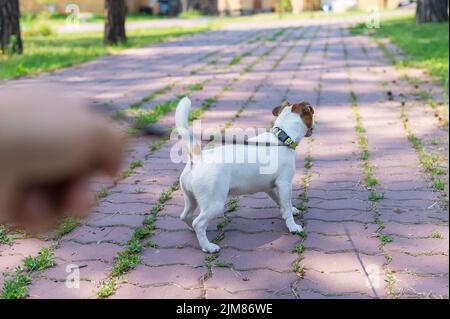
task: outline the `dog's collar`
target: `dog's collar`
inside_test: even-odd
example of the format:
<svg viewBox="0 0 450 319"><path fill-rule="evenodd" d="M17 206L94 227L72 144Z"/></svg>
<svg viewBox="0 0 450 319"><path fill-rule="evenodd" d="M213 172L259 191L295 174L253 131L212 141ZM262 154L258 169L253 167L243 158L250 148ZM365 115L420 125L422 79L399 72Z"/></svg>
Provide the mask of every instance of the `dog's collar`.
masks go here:
<svg viewBox="0 0 450 319"><path fill-rule="evenodd" d="M298 143L293 140L285 131L278 127L273 127L272 130L272 132L278 139L280 141L285 145L294 150L295 150L298 145Z"/></svg>

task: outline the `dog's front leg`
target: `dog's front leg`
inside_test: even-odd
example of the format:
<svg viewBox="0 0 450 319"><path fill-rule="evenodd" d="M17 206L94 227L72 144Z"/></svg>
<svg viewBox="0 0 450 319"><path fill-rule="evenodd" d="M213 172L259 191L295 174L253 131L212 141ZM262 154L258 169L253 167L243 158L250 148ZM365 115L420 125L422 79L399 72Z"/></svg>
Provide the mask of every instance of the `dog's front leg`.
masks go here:
<svg viewBox="0 0 450 319"><path fill-rule="evenodd" d="M296 224L293 215L293 208L291 200L292 187L291 183L285 182L276 182L276 191L278 194L280 206L282 217L285 221L288 228L291 233L297 233L302 231L303 229L301 226Z"/></svg>
<svg viewBox="0 0 450 319"><path fill-rule="evenodd" d="M267 195L275 202L276 206L277 204L280 208L281 206L279 196L277 191L276 188L275 188L268 192L267 191ZM292 206L292 202L291 204L291 209L294 216L300 215L300 212L296 207Z"/></svg>

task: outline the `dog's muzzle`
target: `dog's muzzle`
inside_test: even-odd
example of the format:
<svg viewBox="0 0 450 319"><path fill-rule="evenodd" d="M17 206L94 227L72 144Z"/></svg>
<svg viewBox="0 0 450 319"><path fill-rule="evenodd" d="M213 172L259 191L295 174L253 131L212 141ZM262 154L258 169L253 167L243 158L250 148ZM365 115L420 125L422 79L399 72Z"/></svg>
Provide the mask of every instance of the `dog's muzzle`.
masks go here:
<svg viewBox="0 0 450 319"><path fill-rule="evenodd" d="M313 127L309 128L308 127L307 133L306 131L305 137L309 137L312 136L313 132Z"/></svg>

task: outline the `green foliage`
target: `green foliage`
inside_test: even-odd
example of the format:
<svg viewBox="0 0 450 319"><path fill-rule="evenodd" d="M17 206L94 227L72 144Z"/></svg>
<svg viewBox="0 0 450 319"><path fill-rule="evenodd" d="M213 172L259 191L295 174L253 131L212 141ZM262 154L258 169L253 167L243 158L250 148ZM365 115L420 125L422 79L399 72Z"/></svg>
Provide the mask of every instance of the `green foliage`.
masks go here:
<svg viewBox="0 0 450 319"><path fill-rule="evenodd" d="M183 18L195 18L203 16L203 13L202 15L201 11L191 8L187 9L189 10L184 11L179 14L178 13L178 17Z"/></svg>
<svg viewBox="0 0 450 319"><path fill-rule="evenodd" d="M107 197L109 193L109 188L105 187L101 187L101 188L97 193L96 197L98 198L96 199L101 199Z"/></svg>
<svg viewBox="0 0 450 319"><path fill-rule="evenodd" d="M143 166L143 164L141 160L136 160L138 159L134 160L130 163L129 167L132 171L133 170L135 169Z"/></svg>
<svg viewBox="0 0 450 319"><path fill-rule="evenodd" d="M50 247L48 248L41 248L36 257L26 256L23 261L25 267L28 272L39 271L52 267L54 264L54 249Z"/></svg>
<svg viewBox="0 0 450 319"><path fill-rule="evenodd" d="M431 238L438 239L442 238L442 236L440 232L436 231L435 231L431 234Z"/></svg>
<svg viewBox="0 0 450 319"><path fill-rule="evenodd" d="M298 243L294 246L293 251L294 252L299 253L303 253L305 249L304 244L302 243Z"/></svg>
<svg viewBox="0 0 450 319"><path fill-rule="evenodd" d="M377 29L366 29L364 22L350 29L354 33L368 33L376 37L381 37L388 38L402 50L405 55L402 59L395 57L391 59L399 66L409 66L422 68L428 71L432 75L438 78L448 93L449 65L449 23L438 23L416 24L413 15L405 15L407 16L383 18L383 23L381 28Z"/></svg>
<svg viewBox="0 0 450 319"><path fill-rule="evenodd" d="M203 83L199 82L200 83L195 83L188 85L188 90L191 91L201 91L203 88Z"/></svg>
<svg viewBox="0 0 450 319"><path fill-rule="evenodd" d="M8 244L12 241L12 237L9 235L8 234L4 226L0 225L0 244Z"/></svg>
<svg viewBox="0 0 450 319"><path fill-rule="evenodd" d="M383 193L379 193L375 191L371 191L369 194L368 199L371 201L378 201L384 199L384 195Z"/></svg>
<svg viewBox="0 0 450 319"><path fill-rule="evenodd" d="M104 282L103 282L101 286L97 292L97 296L100 298L106 298L112 295L114 292L116 288L116 283L115 279L111 279Z"/></svg>
<svg viewBox="0 0 450 319"><path fill-rule="evenodd" d="M393 240L392 236L384 234L379 234L378 236L379 240L380 240L384 243L389 243L393 241Z"/></svg>
<svg viewBox="0 0 450 319"><path fill-rule="evenodd" d="M69 233L77 227L79 223L79 219L72 217L67 217L58 225L55 231L55 238L59 238Z"/></svg>
<svg viewBox="0 0 450 319"><path fill-rule="evenodd" d="M6 299L20 299L25 297L28 293L27 285L31 282L31 278L29 274L25 273L22 268L18 267L13 274L4 274L4 279L3 288L1 292L1 298Z"/></svg>
<svg viewBox="0 0 450 319"><path fill-rule="evenodd" d="M140 29L132 29L128 30L128 43L112 47L103 45L103 32L79 32L55 34L50 33L47 28L41 28L41 30L46 36L39 34L27 35L25 31L23 39L25 50L22 55L0 56L0 80L13 78L24 75L33 74L45 71L51 71L60 68L74 65L91 60L97 57L119 51L127 48L140 47L165 40L172 37L190 34L210 29L214 25L207 25L195 27L181 27L175 26Z"/></svg>

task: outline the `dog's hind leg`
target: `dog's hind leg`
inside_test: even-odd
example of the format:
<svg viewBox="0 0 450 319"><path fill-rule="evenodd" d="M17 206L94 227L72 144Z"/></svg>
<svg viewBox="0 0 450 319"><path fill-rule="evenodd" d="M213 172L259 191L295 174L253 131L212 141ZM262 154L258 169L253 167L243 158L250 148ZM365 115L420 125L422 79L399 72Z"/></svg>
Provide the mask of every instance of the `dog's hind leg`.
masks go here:
<svg viewBox="0 0 450 319"><path fill-rule="evenodd" d="M281 207L281 205L278 193L276 189L274 189L272 190L267 192L267 194L275 203L277 205L280 207ZM300 211L295 207L293 206L291 207L292 213L295 217L296 216L300 214Z"/></svg>
<svg viewBox="0 0 450 319"><path fill-rule="evenodd" d="M207 228L210 220L218 216L223 213L224 208L225 204L225 200L219 201L214 200L209 203L207 207L202 207L202 204L200 202L200 214L195 219L193 223L193 227L195 230L201 249L205 252L210 253L214 253L219 251L220 247L213 243L209 242L206 233Z"/></svg>
<svg viewBox="0 0 450 319"><path fill-rule="evenodd" d="M195 197L193 192L190 189L189 185L187 185L188 181L187 174L189 173L183 172L182 176L180 178L180 187L183 193L184 197L185 206L180 218L183 222L185 222L190 229L193 230L192 226L194 213L198 206L197 201Z"/></svg>
<svg viewBox="0 0 450 319"><path fill-rule="evenodd" d="M180 218L191 230L194 230L192 226L193 221L194 213L198 206L197 202L193 193L184 190L183 189L185 206Z"/></svg>

